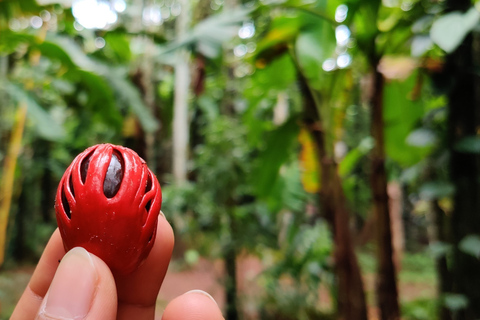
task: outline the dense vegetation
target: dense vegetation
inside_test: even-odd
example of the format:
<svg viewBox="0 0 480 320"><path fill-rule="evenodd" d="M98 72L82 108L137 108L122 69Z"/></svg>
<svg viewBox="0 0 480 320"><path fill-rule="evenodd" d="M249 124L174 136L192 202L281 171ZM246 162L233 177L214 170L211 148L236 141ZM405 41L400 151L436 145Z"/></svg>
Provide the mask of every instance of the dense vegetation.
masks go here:
<svg viewBox="0 0 480 320"><path fill-rule="evenodd" d="M91 144L109 142L130 147L146 160L161 182L164 198L163 208L173 226L187 263L194 264L199 255L225 262L226 319L243 319L243 307L238 297L236 261L241 254L258 256L265 268L258 282L263 292L255 308L262 319L366 319L372 304L377 306L380 319L398 319L401 313L408 319L480 319L480 139L479 29L480 13L474 0L394 0L248 1L226 0L199 1L177 0L0 0L0 262L4 270L36 261L56 224L53 209L55 187L72 158ZM415 276L415 267L436 271L436 299L402 304L398 294L398 276ZM376 274L374 302L366 295L365 276L361 271ZM318 304L320 286L328 287L333 306L327 310Z"/></svg>

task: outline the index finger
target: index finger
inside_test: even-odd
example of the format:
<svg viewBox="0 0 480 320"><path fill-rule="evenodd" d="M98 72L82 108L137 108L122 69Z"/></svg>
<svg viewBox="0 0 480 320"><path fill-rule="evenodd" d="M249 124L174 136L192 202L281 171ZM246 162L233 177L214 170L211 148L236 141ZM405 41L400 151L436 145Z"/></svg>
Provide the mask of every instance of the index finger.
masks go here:
<svg viewBox="0 0 480 320"><path fill-rule="evenodd" d="M150 253L144 263L135 271L131 274L124 276L117 276L115 279L117 287L118 301L118 308L117 319L129 319L150 320L154 318L156 301L160 287L167 271L174 245L174 240L173 231L170 225L162 214L158 217L157 233L155 243Z"/></svg>

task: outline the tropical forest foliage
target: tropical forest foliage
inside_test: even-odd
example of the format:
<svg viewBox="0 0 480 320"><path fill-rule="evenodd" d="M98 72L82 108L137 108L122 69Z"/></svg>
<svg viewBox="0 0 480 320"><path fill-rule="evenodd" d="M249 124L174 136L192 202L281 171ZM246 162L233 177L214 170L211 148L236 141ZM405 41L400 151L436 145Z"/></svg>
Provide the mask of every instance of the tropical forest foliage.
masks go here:
<svg viewBox="0 0 480 320"><path fill-rule="evenodd" d="M35 263L56 226L53 202L56 187L66 167L77 154L93 144L106 142L129 146L148 162L163 187L163 210L175 230L177 241L175 260L186 269L195 265L200 258L222 263L226 319L476 319L480 318L480 95L480 7L476 0L207 0L0 0L0 273ZM237 269L244 256L254 257L263 267L255 281L260 291L254 300L243 295ZM422 275L435 291L428 298L406 299L401 284ZM13 307L2 302L8 294L0 289L1 317L7 318Z"/></svg>

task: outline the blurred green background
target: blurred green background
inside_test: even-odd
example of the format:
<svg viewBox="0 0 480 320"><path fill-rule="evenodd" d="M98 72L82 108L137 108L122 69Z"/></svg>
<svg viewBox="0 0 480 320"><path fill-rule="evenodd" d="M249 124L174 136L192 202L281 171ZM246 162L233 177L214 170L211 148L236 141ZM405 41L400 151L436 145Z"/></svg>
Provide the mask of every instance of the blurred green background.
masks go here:
<svg viewBox="0 0 480 320"><path fill-rule="evenodd" d="M480 14L476 0L207 0L0 0L0 319L8 319L55 227L54 194L63 172L76 155L91 145L106 142L128 146L145 159L163 186L163 211L175 230L176 246L166 282L158 297L158 317L177 288L209 290L221 305L226 319L480 319L480 119Z"/></svg>

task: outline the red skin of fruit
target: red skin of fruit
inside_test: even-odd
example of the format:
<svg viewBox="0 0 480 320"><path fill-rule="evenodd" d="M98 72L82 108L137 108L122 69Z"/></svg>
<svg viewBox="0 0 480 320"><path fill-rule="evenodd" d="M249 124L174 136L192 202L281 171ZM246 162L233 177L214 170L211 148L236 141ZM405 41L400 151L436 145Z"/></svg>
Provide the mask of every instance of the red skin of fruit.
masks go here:
<svg viewBox="0 0 480 320"><path fill-rule="evenodd" d="M133 151L125 147L108 144L102 144L90 147L76 157L64 173L57 190L55 205L56 215L58 225L66 251L78 246L82 247L101 258L110 268L114 275L126 275L136 270L149 254L155 240L158 217L161 207L162 198L160 185L154 174L150 171L145 162ZM104 190L104 183L113 153L120 162L123 173L118 191L113 196L107 197ZM88 158L88 170L85 169Z"/></svg>

